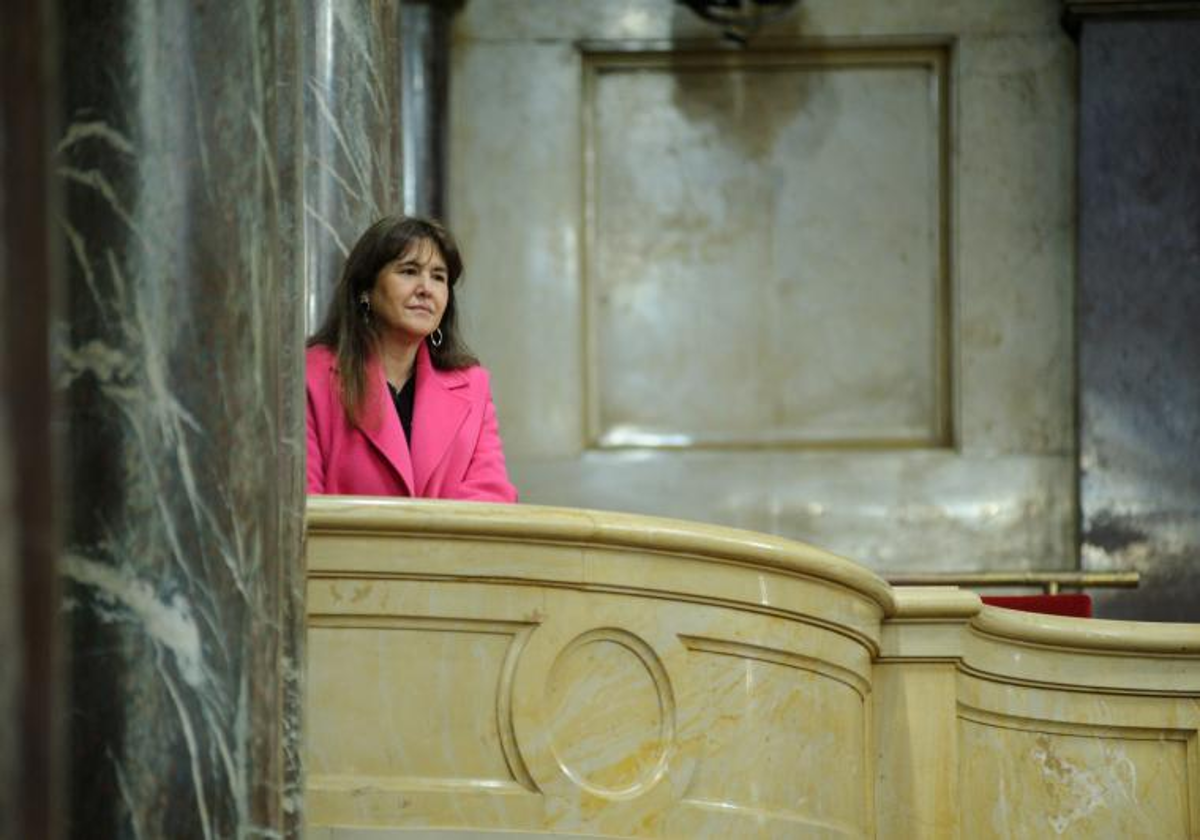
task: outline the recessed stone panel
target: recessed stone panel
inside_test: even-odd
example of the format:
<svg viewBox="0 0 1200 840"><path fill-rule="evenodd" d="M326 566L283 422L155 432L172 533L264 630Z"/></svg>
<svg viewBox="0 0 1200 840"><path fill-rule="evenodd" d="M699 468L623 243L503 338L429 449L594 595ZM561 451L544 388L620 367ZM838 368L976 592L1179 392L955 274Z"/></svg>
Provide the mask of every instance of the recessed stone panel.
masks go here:
<svg viewBox="0 0 1200 840"><path fill-rule="evenodd" d="M585 141L589 165L584 211L590 225L587 268L591 439L601 446L942 444L948 438L947 268L943 253L947 215L942 154L944 55L937 48L798 51L732 57L726 53L585 54Z"/></svg>
<svg viewBox="0 0 1200 840"><path fill-rule="evenodd" d="M674 738L674 703L665 672L650 648L630 633L616 630L596 630L579 637L560 654L551 671L546 694L546 708L549 734L555 756L564 772L588 791L602 796L625 797L639 794L651 787L665 769L667 753Z"/></svg>
<svg viewBox="0 0 1200 840"><path fill-rule="evenodd" d="M1099 728L1074 734L1037 730L1035 721L1015 721L1007 727L965 717L959 724L962 833L968 837L1183 837L1189 835L1188 772L1187 742L1183 734Z"/></svg>

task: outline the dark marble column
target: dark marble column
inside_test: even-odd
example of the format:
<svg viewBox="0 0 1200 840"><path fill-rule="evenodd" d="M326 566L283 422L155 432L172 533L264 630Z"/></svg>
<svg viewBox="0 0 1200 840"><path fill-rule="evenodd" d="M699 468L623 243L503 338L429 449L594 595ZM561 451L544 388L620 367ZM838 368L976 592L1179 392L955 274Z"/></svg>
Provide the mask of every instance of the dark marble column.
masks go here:
<svg viewBox="0 0 1200 840"><path fill-rule="evenodd" d="M305 271L308 281L306 300L308 332L313 332L322 320L342 264L358 236L378 217L401 210L401 37L400 0L317 0L306 7L304 64L305 82Z"/></svg>
<svg viewBox="0 0 1200 840"><path fill-rule="evenodd" d="M54 838L59 836L58 806L62 793L58 748L60 685L55 523L53 514L54 464L50 434L51 391L47 336L52 281L56 273L50 228L50 177L54 87L48 59L54 54L52 10L38 0L16 0L6 5L0 32L0 728L0 838Z"/></svg>
<svg viewBox="0 0 1200 840"><path fill-rule="evenodd" d="M69 718L70 796L66 813L71 837L220 838L296 834L302 798L298 779L303 487L301 184L299 148L301 32L295 0L246 0L236 3L59 0L62 131L56 150L65 206L58 222L66 248L65 321L53 336L65 424L66 499L63 589L71 639Z"/></svg>
<svg viewBox="0 0 1200 840"><path fill-rule="evenodd" d="M1155 16L1156 9L1200 14L1200 4L1083 3L1067 4L1078 16L1081 52L1079 278L1079 358L1081 550L1085 570L1139 570L1144 580L1139 591L1099 594L1096 612L1105 617L1200 621L1200 19ZM1122 6L1123 17L1109 16L1105 7Z"/></svg>
<svg viewBox="0 0 1200 840"><path fill-rule="evenodd" d="M405 0L402 6L402 38L403 50L402 95L404 212L411 214L443 218L446 213L446 139L449 87L450 19L459 4L453 0Z"/></svg>

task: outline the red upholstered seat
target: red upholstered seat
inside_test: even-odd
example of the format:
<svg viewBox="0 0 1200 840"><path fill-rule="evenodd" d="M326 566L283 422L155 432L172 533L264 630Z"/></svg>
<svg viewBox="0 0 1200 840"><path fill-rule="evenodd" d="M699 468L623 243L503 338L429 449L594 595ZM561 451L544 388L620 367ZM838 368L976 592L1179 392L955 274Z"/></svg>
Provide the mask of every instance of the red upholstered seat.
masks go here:
<svg viewBox="0 0 1200 840"><path fill-rule="evenodd" d="M982 596L982 600L985 604L1012 609L1040 613L1078 617L1092 617L1092 600L1089 595L1080 593L1070 594L1013 596Z"/></svg>

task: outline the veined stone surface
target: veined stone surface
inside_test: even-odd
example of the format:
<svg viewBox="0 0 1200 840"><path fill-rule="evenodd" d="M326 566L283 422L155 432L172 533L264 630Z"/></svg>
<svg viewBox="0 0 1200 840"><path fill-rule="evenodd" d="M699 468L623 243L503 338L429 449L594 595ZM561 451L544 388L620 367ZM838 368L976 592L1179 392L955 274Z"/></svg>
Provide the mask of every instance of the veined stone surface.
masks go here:
<svg viewBox="0 0 1200 840"><path fill-rule="evenodd" d="M308 501L310 835L327 840L493 837L507 830L519 837L845 837L878 838L1186 836L1199 817L1200 777L1195 771L1200 722L1200 626L1043 617L982 606L977 595L950 587L892 588L861 566L810 546L760 534L678 521L574 509L327 497Z"/></svg>
<svg viewBox="0 0 1200 840"><path fill-rule="evenodd" d="M302 404L299 144L299 37L296 5L285 0L251 0L226 7L202 3L61 3L62 132L55 161L65 198L60 220L67 274L63 319L53 335L66 469L64 608L71 630L69 721L71 837L273 837L297 830L300 805L298 684L301 671Z"/></svg>
<svg viewBox="0 0 1200 840"><path fill-rule="evenodd" d="M1057 7L1043 2L808 0L758 34L744 52L716 44L717 32L680 4L656 0L472 0L455 19L451 70L449 220L463 244L467 269L462 301L467 334L491 371L510 469L525 501L689 518L813 541L882 570L1072 568L1077 561L1073 386L1075 48L1060 26Z"/></svg>
<svg viewBox="0 0 1200 840"><path fill-rule="evenodd" d="M1115 617L1151 616L1171 620L1196 620L1200 613L1200 446L1200 382L1196 362L1200 349L1200 161L1176 151L1200 143L1200 21L1165 17L1155 20L1087 19L1081 33L1079 396L1082 566L1098 572L1139 570L1144 581L1137 592L1099 596L1097 608Z"/></svg>
<svg viewBox="0 0 1200 840"><path fill-rule="evenodd" d="M336 282L351 247L367 227L382 216L401 211L401 25L399 0L381 3L364 0L323 0L305 5L300 17L304 39L304 267L308 285L305 291L305 333L312 334L322 323Z"/></svg>

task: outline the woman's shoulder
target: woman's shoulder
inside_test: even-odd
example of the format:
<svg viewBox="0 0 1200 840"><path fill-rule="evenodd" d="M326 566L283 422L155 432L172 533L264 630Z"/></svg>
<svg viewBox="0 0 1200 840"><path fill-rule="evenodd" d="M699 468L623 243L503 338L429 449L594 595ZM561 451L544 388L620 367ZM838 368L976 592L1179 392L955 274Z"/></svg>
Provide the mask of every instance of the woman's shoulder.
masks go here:
<svg viewBox="0 0 1200 840"><path fill-rule="evenodd" d="M489 389L490 373L483 365L477 363L466 367L457 369L452 372L463 379L472 389Z"/></svg>
<svg viewBox="0 0 1200 840"><path fill-rule="evenodd" d="M489 380L489 372L476 360L470 359L468 363L449 367L439 367L428 352L428 348L423 343L418 358L418 384L422 374L429 375L444 388L455 389L466 387L472 390L479 388L487 388Z"/></svg>
<svg viewBox="0 0 1200 840"><path fill-rule="evenodd" d="M314 344L306 347L306 366L311 369L315 366L336 367L337 358L336 353L332 348L322 344Z"/></svg>
<svg viewBox="0 0 1200 840"><path fill-rule="evenodd" d="M337 365L337 357L334 350L324 345L316 344L306 348L305 360L306 364L306 379L310 382L327 380L336 373Z"/></svg>

